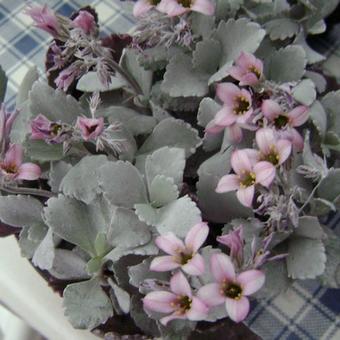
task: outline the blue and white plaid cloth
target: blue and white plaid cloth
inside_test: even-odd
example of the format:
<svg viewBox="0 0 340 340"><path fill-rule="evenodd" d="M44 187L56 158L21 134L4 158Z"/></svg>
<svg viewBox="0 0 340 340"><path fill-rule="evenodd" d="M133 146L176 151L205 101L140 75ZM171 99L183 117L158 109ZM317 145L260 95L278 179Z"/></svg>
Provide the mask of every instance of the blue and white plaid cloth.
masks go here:
<svg viewBox="0 0 340 340"><path fill-rule="evenodd" d="M297 283L285 293L277 297L253 303L252 310L246 321L247 325L256 333L265 340L285 339L309 339L313 340L326 339L340 340L340 290L325 289L312 281L305 281L301 283ZM8 91L6 101L10 107L14 105L17 88L28 69L34 65L44 66L45 53L49 37L42 32L32 27L30 19L22 13L25 3L21 0L0 0L0 63L9 77ZM85 5L90 4L95 7L99 15L100 24L105 33L118 32L127 32L132 28L134 20L131 15L125 13L120 0L101 0L89 1L73 0L67 1L49 0L44 2L62 14L68 15L78 8ZM329 217L327 224L340 234L340 215Z"/></svg>

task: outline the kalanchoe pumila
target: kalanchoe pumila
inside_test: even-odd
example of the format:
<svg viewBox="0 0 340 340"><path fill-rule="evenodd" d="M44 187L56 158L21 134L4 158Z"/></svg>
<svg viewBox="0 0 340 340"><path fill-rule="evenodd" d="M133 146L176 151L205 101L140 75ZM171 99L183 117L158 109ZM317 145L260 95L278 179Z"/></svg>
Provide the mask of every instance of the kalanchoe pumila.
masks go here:
<svg viewBox="0 0 340 340"><path fill-rule="evenodd" d="M210 307L225 304L226 309L230 318L236 322L240 322L245 319L249 312L250 305L247 297L253 294L261 288L265 281L265 277L264 273L258 270L249 270L236 274L233 263L227 255L223 254L213 254L210 261L211 271L216 281L216 282L208 284L200 288L197 295Z"/></svg>
<svg viewBox="0 0 340 340"><path fill-rule="evenodd" d="M251 207L253 201L255 190L255 185L260 184L265 187L269 187L275 176L275 169L272 164L266 161L261 161L259 162L256 160L257 154L256 150L248 149L234 151L231 158L231 164L235 174L229 174L222 177L217 185L216 192L221 193L237 190L236 194L238 199L244 206Z"/></svg>
<svg viewBox="0 0 340 340"><path fill-rule="evenodd" d="M143 299L144 307L147 310L167 314L171 314L160 319L161 323L165 325L172 320L179 319L187 319L193 321L198 321L203 320L207 317L208 311L208 307L197 297L193 293L188 281L182 272L178 272L170 279L170 291L155 291L147 294Z"/></svg>
<svg viewBox="0 0 340 340"><path fill-rule="evenodd" d="M229 71L230 75L235 79L239 81L239 86L252 85L257 85L263 76L263 62L250 53L242 52L238 58L236 59L235 64Z"/></svg>
<svg viewBox="0 0 340 340"><path fill-rule="evenodd" d="M277 130L281 137L290 140L297 151L301 151L303 148L303 139L299 132L295 128L304 124L308 120L309 116L309 111L308 107L300 105L296 107L289 112L284 112L281 108L279 104L272 100L269 99L262 102L262 112L264 117L268 119L269 124Z"/></svg>
<svg viewBox="0 0 340 340"><path fill-rule="evenodd" d="M150 266L150 270L157 271L168 271L180 268L189 275L201 275L205 269L203 257L198 252L199 248L204 244L209 232L209 226L203 222L198 224L197 224L191 228L186 237L184 242L177 237L172 233L170 233L157 237L155 241L156 245L162 250L169 255L154 258Z"/></svg>
<svg viewBox="0 0 340 340"><path fill-rule="evenodd" d="M25 180L35 180L39 178L41 174L41 170L39 166L35 164L31 163L23 163L23 150L21 146L16 144L9 145L9 147L3 159L0 163L0 169L1 175L6 181Z"/></svg>

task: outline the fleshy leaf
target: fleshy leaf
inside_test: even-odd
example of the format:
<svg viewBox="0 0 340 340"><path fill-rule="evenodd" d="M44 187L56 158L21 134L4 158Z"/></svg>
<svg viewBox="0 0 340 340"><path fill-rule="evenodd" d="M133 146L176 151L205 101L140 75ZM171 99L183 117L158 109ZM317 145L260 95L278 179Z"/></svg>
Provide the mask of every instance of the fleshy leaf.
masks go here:
<svg viewBox="0 0 340 340"><path fill-rule="evenodd" d="M73 251L62 249L55 249L53 264L49 271L51 275L61 280L76 280L87 279L90 277L86 270L86 262L77 254Z"/></svg>
<svg viewBox="0 0 340 340"><path fill-rule="evenodd" d="M233 62L237 58L238 58L241 52L247 52L252 53L256 51L265 35L265 30L261 29L260 25L243 18L236 20L230 18L227 22L221 21L218 27L214 38L220 42L222 46L222 56L220 62L220 66L222 66L228 62Z"/></svg>
<svg viewBox="0 0 340 340"><path fill-rule="evenodd" d="M0 196L0 217L1 221L5 223L14 227L19 227L28 226L42 223L42 218L43 206L38 200L34 198L29 196L13 195L7 196Z"/></svg>
<svg viewBox="0 0 340 340"><path fill-rule="evenodd" d="M96 196L102 192L101 188L98 185L98 169L107 162L107 157L103 155L99 155L95 156L87 156L81 159L80 162L70 169L62 180L60 186L60 188L65 195L79 200L85 203L89 204Z"/></svg>
<svg viewBox="0 0 340 340"><path fill-rule="evenodd" d="M94 279L87 281L71 284L66 287L63 294L63 304L65 308L65 314L75 329L92 329L106 322L113 314L112 306L109 298L100 286L99 278L94 278Z"/></svg>
<svg viewBox="0 0 340 340"><path fill-rule="evenodd" d="M338 112L338 108L340 107L340 90L339 90L335 92L330 92L325 95L321 101L321 103L326 111L328 116L329 121L328 126L328 130L329 130L333 131L339 135L340 135L340 116Z"/></svg>
<svg viewBox="0 0 340 340"><path fill-rule="evenodd" d="M2 102L4 101L7 87L7 82L8 80L6 74L0 65L0 102Z"/></svg>
<svg viewBox="0 0 340 340"><path fill-rule="evenodd" d="M156 176L161 175L167 177L172 178L177 186L181 186L183 179L183 174L185 166L185 153L184 149L176 148L163 147L155 151L150 155L146 158L145 169L148 186L150 186Z"/></svg>
<svg viewBox="0 0 340 340"><path fill-rule="evenodd" d="M206 38L210 36L213 29L215 25L215 18L212 16L203 15L203 14L197 12L193 12L190 16L191 22L191 29L194 34L198 36L203 36L201 37Z"/></svg>
<svg viewBox="0 0 340 340"><path fill-rule="evenodd" d="M179 194L178 188L173 179L162 175L156 175L153 179L150 185L149 190L150 200L152 207L158 208L164 206L169 203L176 200L178 198Z"/></svg>
<svg viewBox="0 0 340 340"><path fill-rule="evenodd" d="M317 240L324 239L326 235L325 235L317 217L311 216L303 216L299 218L299 223L298 227L294 230L294 235Z"/></svg>
<svg viewBox="0 0 340 340"><path fill-rule="evenodd" d="M325 248L322 241L319 240L296 236L289 240L288 248L287 267L289 277L296 279L312 279L320 275L324 272L325 268L326 259Z"/></svg>
<svg viewBox="0 0 340 340"><path fill-rule="evenodd" d="M327 130L327 116L325 111L323 107L320 102L317 99L310 108L309 111L309 115L320 136L323 138L324 137Z"/></svg>
<svg viewBox="0 0 340 340"><path fill-rule="evenodd" d="M106 232L110 224L110 219L112 215L112 209L107 204L104 199L95 200L89 205L71 198L60 195L56 198L52 198L47 202L47 206L44 211L45 219L47 224L53 231L57 235L64 239L78 246L93 256L96 256L95 241L97 237L98 233Z"/></svg>
<svg viewBox="0 0 340 340"><path fill-rule="evenodd" d="M297 34L299 30L299 24L295 21L289 18L277 18L279 19L274 19L266 23L264 26L272 40L284 40L288 38L291 38Z"/></svg>
<svg viewBox="0 0 340 340"><path fill-rule="evenodd" d="M116 284L114 283L112 279L109 279L108 281L111 287L117 302L119 309L125 314L129 313L130 309L130 295L124 290Z"/></svg>
<svg viewBox="0 0 340 340"><path fill-rule="evenodd" d="M309 106L315 101L316 97L316 93L315 86L312 80L308 79L304 79L294 87L292 91L292 94L295 100L302 104Z"/></svg>
<svg viewBox="0 0 340 340"><path fill-rule="evenodd" d="M187 55L183 54L177 54L172 57L166 69L161 87L162 92L166 93L171 97L201 97L205 96L208 92L208 76L200 70L194 70L193 67L191 58Z"/></svg>
<svg viewBox="0 0 340 340"><path fill-rule="evenodd" d="M108 87L107 87L100 81L98 77L97 72L90 71L84 75L78 80L76 88L80 91L87 92L93 92L97 91L101 92L105 92L119 89L125 86L126 86L126 82L121 78L116 77L112 76L110 79L110 83Z"/></svg>
<svg viewBox="0 0 340 340"><path fill-rule="evenodd" d="M139 150L139 154L150 153L164 146L172 147L181 148L185 149L187 157L194 153L196 149L201 143L201 139L199 138L197 130L193 129L189 124L177 119L169 118L161 121L154 129L151 135L147 139L144 143Z"/></svg>
<svg viewBox="0 0 340 340"><path fill-rule="evenodd" d="M52 121L60 121L71 124L75 122L78 116L84 114L83 110L80 104L76 99L69 95L66 95L63 91L54 89L42 82L38 81L35 82L29 95L30 106L30 110L33 116L40 114L42 114Z"/></svg>
<svg viewBox="0 0 340 340"><path fill-rule="evenodd" d="M60 144L48 144L41 140L27 140L23 145L27 154L28 154L31 160L40 162L55 161L62 159L64 157L63 150L63 146Z"/></svg>
<svg viewBox="0 0 340 340"><path fill-rule="evenodd" d="M51 162L49 175L49 179L48 183L50 186L52 191L57 193L59 192L60 184L67 173L72 167L72 165L63 161L60 161L56 162Z"/></svg>
<svg viewBox="0 0 340 340"><path fill-rule="evenodd" d="M209 38L201 41L196 44L196 48L193 54L193 58L192 62L195 69L200 72L205 72L208 74L212 74L216 72L219 65L219 61L221 53L221 44L217 41Z"/></svg>
<svg viewBox="0 0 340 340"><path fill-rule="evenodd" d="M16 99L16 106L21 108L23 104L29 97L29 93L32 88L33 84L39 79L39 74L36 66L34 66L29 69L24 77L20 86L18 92Z"/></svg>
<svg viewBox="0 0 340 340"><path fill-rule="evenodd" d="M142 91L143 95L148 97L150 93L152 83L152 79L153 73L150 71L144 69L138 62L138 54L135 50L131 49L124 49L120 62L120 64L124 70L128 72L131 77L136 81Z"/></svg>
<svg viewBox="0 0 340 340"><path fill-rule="evenodd" d="M52 268L54 260L55 254L55 246L53 237L53 233L51 229L49 229L45 237L40 244L36 250L32 259L33 264L43 270L48 270Z"/></svg>
<svg viewBox="0 0 340 340"><path fill-rule="evenodd" d="M301 46L291 45L274 52L266 61L265 66L265 74L267 79L272 80L276 82L281 83L300 80L303 75L305 71L306 61L306 56L304 51Z"/></svg>
<svg viewBox="0 0 340 340"><path fill-rule="evenodd" d="M99 186L101 186L105 196L111 204L128 208L132 208L134 204L147 202L147 194L143 179L137 169L132 164L127 162L118 161L108 163L98 169L99 177Z"/></svg>
<svg viewBox="0 0 340 340"><path fill-rule="evenodd" d="M340 169L333 169L335 170L330 170L328 174L322 181L317 191L319 196L320 197L332 202L333 201L340 195Z"/></svg>
<svg viewBox="0 0 340 340"><path fill-rule="evenodd" d="M29 231L30 227L28 227L24 226L21 230L20 234L19 235L19 241L18 241L21 252L21 256L30 259L34 256L34 253L38 247L44 236L39 240L37 239L32 241L29 237Z"/></svg>
<svg viewBox="0 0 340 340"><path fill-rule="evenodd" d="M208 97L205 97L201 102L199 108L198 114L197 116L198 124L203 127L206 127L209 122L214 118L217 112L221 109L221 105L219 104L214 100Z"/></svg>
<svg viewBox="0 0 340 340"><path fill-rule="evenodd" d="M155 118L141 114L129 108L121 106L111 106L104 109L105 114L108 118L109 122L113 124L119 122L123 124L125 128L126 128L135 136L152 132L152 130L157 123L157 121Z"/></svg>

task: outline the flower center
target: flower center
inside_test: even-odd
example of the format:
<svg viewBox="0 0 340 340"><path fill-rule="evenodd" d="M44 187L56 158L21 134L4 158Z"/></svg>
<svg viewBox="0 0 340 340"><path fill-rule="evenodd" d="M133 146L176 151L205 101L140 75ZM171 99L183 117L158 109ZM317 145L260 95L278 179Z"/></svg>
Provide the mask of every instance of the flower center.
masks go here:
<svg viewBox="0 0 340 340"><path fill-rule="evenodd" d="M60 132L62 130L62 126L59 124L54 123L52 124L51 125L51 133L53 136L57 136Z"/></svg>
<svg viewBox="0 0 340 340"><path fill-rule="evenodd" d="M279 164L280 158L280 157L275 147L276 146L272 146L270 152L262 157L262 160L267 161L276 166Z"/></svg>
<svg viewBox="0 0 340 340"><path fill-rule="evenodd" d="M178 3L182 5L182 6L186 8L190 8L192 4L192 0L177 0Z"/></svg>
<svg viewBox="0 0 340 340"><path fill-rule="evenodd" d="M275 117L274 124L277 129L281 129L287 125L289 121L289 118L285 115L279 115L276 119Z"/></svg>
<svg viewBox="0 0 340 340"><path fill-rule="evenodd" d="M248 70L256 75L256 76L259 80L261 76L261 74L260 70L253 65L249 67Z"/></svg>
<svg viewBox="0 0 340 340"><path fill-rule="evenodd" d="M192 300L190 297L186 296L181 296L173 302L171 304L174 308L176 305L177 309L177 313L180 314L184 314L189 310L191 309L192 304Z"/></svg>
<svg viewBox="0 0 340 340"><path fill-rule="evenodd" d="M242 288L237 284L236 283L224 282L221 286L221 293L227 297L236 300L240 300L242 297Z"/></svg>
<svg viewBox="0 0 340 340"><path fill-rule="evenodd" d="M3 169L7 172L5 173L12 174L16 174L18 170L17 166L14 164L8 164L8 165L3 167Z"/></svg>
<svg viewBox="0 0 340 340"><path fill-rule="evenodd" d="M247 172L243 177L240 182L240 186L244 188L247 187L254 185L256 181L256 177L255 173L251 172Z"/></svg>
<svg viewBox="0 0 340 340"><path fill-rule="evenodd" d="M241 95L242 96L238 96L235 98L234 109L234 113L237 115L242 115L246 113L250 108L250 103L248 99L245 96Z"/></svg>
<svg viewBox="0 0 340 340"><path fill-rule="evenodd" d="M181 252L179 255L180 260L179 261L181 265L184 265L188 263L192 259L193 255L194 254L190 253Z"/></svg>
<svg viewBox="0 0 340 340"><path fill-rule="evenodd" d="M149 0L149 3L154 6L156 6L162 1L160 0Z"/></svg>
<svg viewBox="0 0 340 340"><path fill-rule="evenodd" d="M87 131L90 133L96 132L94 131L97 129L98 125L97 124L89 127L87 127Z"/></svg>

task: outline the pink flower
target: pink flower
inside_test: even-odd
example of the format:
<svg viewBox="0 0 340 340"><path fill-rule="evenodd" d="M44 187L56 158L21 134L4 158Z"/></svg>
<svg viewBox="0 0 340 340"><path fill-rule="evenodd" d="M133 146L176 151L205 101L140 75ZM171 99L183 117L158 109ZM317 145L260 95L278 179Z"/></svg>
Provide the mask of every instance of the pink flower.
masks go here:
<svg viewBox="0 0 340 340"><path fill-rule="evenodd" d="M174 16L178 16L186 13L192 11L198 12L210 16L214 14L215 10L215 6L211 0L163 0L159 5L159 10L165 13L170 17Z"/></svg>
<svg viewBox="0 0 340 340"><path fill-rule="evenodd" d="M302 105L294 108L294 109L287 113L282 110L279 104L272 100L264 100L262 104L262 110L263 114L272 124L279 132L282 137L290 140L295 148L300 152L303 148L304 142L302 137L298 131L294 128L300 126L304 124L308 119L309 115L309 111L308 107Z"/></svg>
<svg viewBox="0 0 340 340"><path fill-rule="evenodd" d="M97 118L92 118L78 117L76 125L80 129L82 137L85 141L94 140L103 132L104 126L104 119L103 117Z"/></svg>
<svg viewBox="0 0 340 340"><path fill-rule="evenodd" d="M1 148L0 152L2 152L7 149L7 147L9 143L9 136L14 122L20 111L16 110L14 112L10 112L6 111L5 105L1 103L0 108L0 144Z"/></svg>
<svg viewBox="0 0 340 340"><path fill-rule="evenodd" d="M209 306L216 306L224 303L229 316L233 321L238 322L243 321L249 313L249 301L247 296L251 295L260 289L263 285L265 281L265 277L264 273L258 270L248 270L236 275L234 267L232 262L228 256L224 254L213 254L211 258L211 271L217 282L208 284L199 289L197 296Z"/></svg>
<svg viewBox="0 0 340 340"><path fill-rule="evenodd" d="M155 241L156 245L162 250L170 256L162 256L154 258L149 268L153 271L169 271L177 268L181 268L185 272L190 275L201 275L204 271L204 260L198 252L199 249L205 241L209 232L209 228L207 224L202 221L191 228L186 237L184 242L176 237L172 232L165 235L157 237Z"/></svg>
<svg viewBox="0 0 340 340"><path fill-rule="evenodd" d="M240 225L237 229L230 231L228 234L217 237L217 241L229 247L230 251L230 254L231 258L236 260L238 264L242 265L243 259L243 250L244 244L243 229L243 225Z"/></svg>
<svg viewBox="0 0 340 340"><path fill-rule="evenodd" d="M274 166L278 166L282 164L287 160L291 153L292 148L292 144L289 140L285 139L278 139L275 135L275 131L270 128L260 128L256 133L256 141L258 146L260 150L260 159L270 162Z"/></svg>
<svg viewBox="0 0 340 340"><path fill-rule="evenodd" d="M255 185L260 184L266 187L269 187L275 176L275 169L271 163L264 161L257 162L257 151L250 149L245 149L241 150L236 150L232 155L231 160L231 164L235 174L226 175L221 178L216 188L216 192L221 193L237 190L236 194L238 199L244 206L251 207L255 191Z"/></svg>
<svg viewBox="0 0 340 340"><path fill-rule="evenodd" d="M43 115L39 114L35 119L31 121L31 139L36 140L43 140L48 143L55 144L63 143L70 135L70 131L62 124L56 123L51 121Z"/></svg>
<svg viewBox="0 0 340 340"><path fill-rule="evenodd" d="M95 30L96 24L95 20L92 14L87 11L81 10L78 15L73 21L73 26L77 28L80 28L84 33L88 35L92 33Z"/></svg>
<svg viewBox="0 0 340 340"><path fill-rule="evenodd" d="M57 18L56 14L46 5L42 6L31 6L27 8L26 13L28 15L32 18L35 23L35 26L47 32L53 36L55 38L59 36L60 29L60 25Z"/></svg>
<svg viewBox="0 0 340 340"><path fill-rule="evenodd" d="M58 76L55 80L55 83L58 89L60 89L66 92L75 79L80 75L80 70L73 64L68 67L60 72Z"/></svg>
<svg viewBox="0 0 340 340"><path fill-rule="evenodd" d="M251 94L247 90L238 88L237 86L231 83L221 83L217 85L216 92L217 96L224 104L222 108L211 122L209 122L206 128L206 132L211 133L217 133L221 131L226 127L232 128L231 133L235 140L242 138L242 132L238 124L246 124L253 112Z"/></svg>
<svg viewBox="0 0 340 340"><path fill-rule="evenodd" d="M230 69L230 75L235 79L239 80L239 85L243 86L246 85L253 85L257 84L260 80L262 76L263 72L263 65L262 61L258 59L253 55L249 53L242 52L236 61L234 66Z"/></svg>
<svg viewBox="0 0 340 340"><path fill-rule="evenodd" d="M12 144L9 148L5 155L4 160L0 164L0 169L2 174L6 179L13 180L17 179L30 180L35 180L39 178L41 174L41 170L39 166L35 164L31 163L22 163L23 159L23 150L20 145Z"/></svg>
<svg viewBox="0 0 340 340"><path fill-rule="evenodd" d="M167 1L168 0L138 0L134 6L133 11L133 15L136 17L140 17L144 15L150 10L153 8L155 8L160 11L160 4Z"/></svg>
<svg viewBox="0 0 340 340"><path fill-rule="evenodd" d="M144 308L147 310L169 314L171 314L159 320L164 326L170 321L176 319L187 319L193 321L205 320L208 312L208 307L198 298L193 295L189 284L182 272L177 272L170 280L170 291L155 291L147 294L143 300Z"/></svg>

